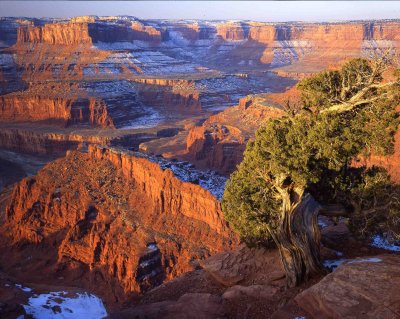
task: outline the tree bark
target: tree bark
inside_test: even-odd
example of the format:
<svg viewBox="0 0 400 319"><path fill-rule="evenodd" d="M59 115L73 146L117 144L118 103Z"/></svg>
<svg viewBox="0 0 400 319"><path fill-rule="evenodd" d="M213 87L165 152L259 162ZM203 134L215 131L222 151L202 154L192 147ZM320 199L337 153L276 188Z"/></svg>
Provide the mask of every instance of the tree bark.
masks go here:
<svg viewBox="0 0 400 319"><path fill-rule="evenodd" d="M289 192L283 197L282 212L280 223L277 229L272 232L272 236L279 249L281 258L286 274L288 287L294 287L306 280L312 275L320 273L324 271L320 260L320 233L318 223L318 215L321 209L320 205L310 194L306 193L294 194Z"/></svg>

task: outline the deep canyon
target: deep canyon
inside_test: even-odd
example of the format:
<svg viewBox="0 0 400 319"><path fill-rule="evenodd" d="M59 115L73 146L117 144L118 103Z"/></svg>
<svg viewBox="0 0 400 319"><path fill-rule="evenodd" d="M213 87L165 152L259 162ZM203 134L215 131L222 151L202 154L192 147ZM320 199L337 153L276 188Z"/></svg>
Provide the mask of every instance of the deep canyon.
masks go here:
<svg viewBox="0 0 400 319"><path fill-rule="evenodd" d="M255 131L269 119L282 117L288 101L297 101L298 93L293 86L301 79L355 57L370 57L378 51L397 50L400 44L400 21L392 20L313 23L298 22L276 23L244 21L148 20L126 16L82 16L69 19L0 18L0 318L15 318L27 314L24 306L34 294L17 286L22 284L38 294L60 291L95 294L101 299L110 318L358 318L351 316L365 309L373 309L364 318L400 318L398 284L400 255L387 253L382 247L366 248L354 243L352 248L345 248L339 237L350 236L346 224L333 220L325 221L321 230L324 246L322 254L325 259L337 259L339 250L360 263L346 264L336 271L296 288L286 289L277 250L243 246L238 235L225 221L220 202L227 179L241 161L247 142L254 138ZM379 164L387 168L394 182L400 183L400 132L397 132L394 155L365 159L370 164ZM373 252L386 267L376 270L376 264L363 261L362 256ZM394 284L378 287L376 282L390 276ZM365 283L372 287L366 296L360 291ZM332 298L323 298L320 292L327 290ZM375 274L370 279L365 274L365 268ZM388 298L381 297L387 290L392 292ZM340 301L351 297L355 304ZM363 284L352 279L363 277Z"/></svg>

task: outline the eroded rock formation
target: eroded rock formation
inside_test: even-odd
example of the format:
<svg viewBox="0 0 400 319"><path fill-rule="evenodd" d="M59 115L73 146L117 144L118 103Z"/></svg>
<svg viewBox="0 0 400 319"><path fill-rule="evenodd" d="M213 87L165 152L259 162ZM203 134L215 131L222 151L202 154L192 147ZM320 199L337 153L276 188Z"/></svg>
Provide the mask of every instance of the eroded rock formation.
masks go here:
<svg viewBox="0 0 400 319"><path fill-rule="evenodd" d="M11 273L28 278L40 278L57 283L78 284L96 292L111 304L122 302L131 293L140 293L193 268L192 263L213 253L229 249L237 244L237 237L226 225L218 202L209 192L196 185L179 181L170 170L162 171L158 165L145 159L103 148L92 146L87 154L72 152L64 159L57 160L44 167L36 176L22 180L14 189L7 210L7 221L2 227L2 250L7 261L3 266ZM13 268L28 251L35 257L19 269ZM46 273L46 279L39 275Z"/></svg>
<svg viewBox="0 0 400 319"><path fill-rule="evenodd" d="M200 167L212 168L223 174L229 174L235 170L236 166L241 162L246 143L249 139L253 137L256 130L263 122L270 118L278 117L283 115L283 111L278 108L268 106L269 102L264 94L263 95L249 96L241 99L238 106L229 108L222 112L210 117L200 126L192 128L189 132L186 143L186 150L188 158L193 162Z"/></svg>
<svg viewBox="0 0 400 319"><path fill-rule="evenodd" d="M61 94L57 94L54 87L47 87L47 93L43 88L37 93L34 87L22 93L11 93L0 97L0 121L5 122L29 122L44 121L66 125L81 123L104 127L114 127L113 121L109 115L106 105L101 99L92 97L80 97L78 92L71 92L69 85L65 85L60 88ZM69 94L65 89L70 90Z"/></svg>
<svg viewBox="0 0 400 319"><path fill-rule="evenodd" d="M87 23L76 23L72 22L67 24L58 23L46 24L43 26L23 26L18 29L17 42L18 44L27 43L35 44L40 43L64 45L91 44L92 40L90 36Z"/></svg>

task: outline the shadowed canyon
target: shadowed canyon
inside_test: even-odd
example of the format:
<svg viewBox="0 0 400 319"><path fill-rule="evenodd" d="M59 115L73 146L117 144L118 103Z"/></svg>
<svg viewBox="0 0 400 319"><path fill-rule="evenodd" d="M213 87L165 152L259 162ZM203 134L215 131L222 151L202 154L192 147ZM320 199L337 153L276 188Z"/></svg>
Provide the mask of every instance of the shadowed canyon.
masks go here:
<svg viewBox="0 0 400 319"><path fill-rule="evenodd" d="M326 69L332 70L353 58L371 58L379 51L397 53L400 42L400 20L386 20L314 23L298 22L272 23L248 21L148 20L127 16L82 16L68 19L0 17L0 318L94 318L308 318L400 318L400 241L388 244L385 238L362 242L354 238L345 219L320 217L318 223L321 234L321 258L326 266L323 273L296 287L287 287L278 249L245 245L237 232L225 219L221 204L226 182L241 162L248 142L254 141L256 131L269 120L284 117L289 102L295 103L301 99L295 83ZM380 165L388 170L392 182L400 183L400 132L396 132L393 155L364 158L368 166ZM65 304L86 297L95 308L80 316ZM51 317L42 317L47 310Z"/></svg>

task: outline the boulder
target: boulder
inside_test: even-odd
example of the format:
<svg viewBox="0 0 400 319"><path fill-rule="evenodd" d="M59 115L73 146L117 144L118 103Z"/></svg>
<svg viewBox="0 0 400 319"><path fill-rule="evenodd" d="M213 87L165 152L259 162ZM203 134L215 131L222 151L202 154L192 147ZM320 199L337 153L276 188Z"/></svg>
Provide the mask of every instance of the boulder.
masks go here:
<svg viewBox="0 0 400 319"><path fill-rule="evenodd" d="M295 299L299 306L308 312L312 318L325 319L354 319L361 318L366 319L371 318L389 319L400 318L400 255L380 255L375 257L370 257L358 258L347 262L338 267L334 272L328 275L317 284L299 294Z"/></svg>
<svg viewBox="0 0 400 319"><path fill-rule="evenodd" d="M218 282L226 286L231 286L239 284L247 286L256 282L258 284L275 284L279 286L284 284L285 274L280 259L278 250L269 250L262 248L249 248L243 244L235 250L228 252L217 254L207 259L200 262L201 266Z"/></svg>

